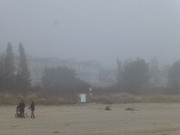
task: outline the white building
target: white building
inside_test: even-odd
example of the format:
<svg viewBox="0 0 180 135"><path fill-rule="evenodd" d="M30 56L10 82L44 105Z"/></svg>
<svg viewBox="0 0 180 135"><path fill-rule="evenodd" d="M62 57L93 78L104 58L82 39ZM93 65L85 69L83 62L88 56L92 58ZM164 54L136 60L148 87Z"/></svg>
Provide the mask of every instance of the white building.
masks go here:
<svg viewBox="0 0 180 135"><path fill-rule="evenodd" d="M53 67L64 66L68 67L69 69L73 69L76 71L77 75L77 77L86 82L94 86L98 86L98 84L100 84L99 80L99 76L100 64L96 62L92 61L84 62L76 62L75 60L69 59L64 60L60 60L56 58L29 58L28 61L29 68L31 72L31 76L32 84L33 86L40 85L41 85L41 81L43 73L45 68Z"/></svg>

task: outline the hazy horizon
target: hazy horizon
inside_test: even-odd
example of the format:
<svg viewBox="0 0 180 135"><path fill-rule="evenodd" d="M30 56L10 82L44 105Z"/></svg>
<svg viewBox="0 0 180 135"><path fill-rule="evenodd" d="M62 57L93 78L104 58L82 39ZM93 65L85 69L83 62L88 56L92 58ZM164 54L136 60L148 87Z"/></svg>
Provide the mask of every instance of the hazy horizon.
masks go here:
<svg viewBox="0 0 180 135"><path fill-rule="evenodd" d="M116 66L116 59L118 58L122 61L139 57L149 61L153 58L157 58L160 64L170 64L180 59L180 42L179 38L180 34L180 0L175 0L171 1L167 0L152 0L148 1L140 0L93 0L89 1L79 0L74 1L52 0L54 1L46 0L31 1L25 0L12 1L10 0L0 0L0 15L1 19L0 24L0 52L4 51L8 42L11 42L16 52L20 42L22 42L27 54L36 57L56 57L62 59L72 58L78 61L83 61L96 60L106 67L113 68Z"/></svg>

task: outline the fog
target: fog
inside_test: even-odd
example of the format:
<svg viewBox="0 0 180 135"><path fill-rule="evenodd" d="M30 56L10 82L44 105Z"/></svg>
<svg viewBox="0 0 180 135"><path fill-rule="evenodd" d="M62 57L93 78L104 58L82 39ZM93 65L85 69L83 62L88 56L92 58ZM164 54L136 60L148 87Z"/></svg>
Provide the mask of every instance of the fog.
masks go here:
<svg viewBox="0 0 180 135"><path fill-rule="evenodd" d="M8 42L11 42L14 48L14 51L16 51L20 42L21 42L26 50L27 54L36 57L57 57L61 59L72 58L78 61L96 60L106 67L113 68L116 66L116 59L118 58L122 61L128 59L140 57L148 61L155 57L159 60L160 64L170 64L175 61L180 59L180 52L179 54L180 46L180 1L178 0L128 0L91 0L87 1L83 0L73 0L69 1L61 0L15 0L17 1L9 0L0 0L0 52L6 48Z"/></svg>

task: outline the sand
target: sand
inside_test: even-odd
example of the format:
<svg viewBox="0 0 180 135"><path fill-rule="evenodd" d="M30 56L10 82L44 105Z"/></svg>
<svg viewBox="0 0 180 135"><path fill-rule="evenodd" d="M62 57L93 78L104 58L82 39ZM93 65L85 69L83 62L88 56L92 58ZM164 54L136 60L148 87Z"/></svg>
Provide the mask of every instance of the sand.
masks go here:
<svg viewBox="0 0 180 135"><path fill-rule="evenodd" d="M0 135L180 135L180 104L151 104L139 103L134 105L135 111L130 111L125 109L132 106L132 104L115 104L111 105L111 111L105 110L106 105L100 104L88 104L85 106L78 105L56 106L36 106L35 117L34 119L30 118L30 111L26 107L26 112L29 117L23 118L15 118L15 114L16 106L0 106Z"/></svg>

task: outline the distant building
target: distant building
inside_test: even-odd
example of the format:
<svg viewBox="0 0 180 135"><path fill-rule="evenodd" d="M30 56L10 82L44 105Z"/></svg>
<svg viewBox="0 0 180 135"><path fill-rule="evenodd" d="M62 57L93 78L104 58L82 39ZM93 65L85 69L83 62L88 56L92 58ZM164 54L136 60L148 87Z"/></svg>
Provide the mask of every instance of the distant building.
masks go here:
<svg viewBox="0 0 180 135"><path fill-rule="evenodd" d="M45 68L63 66L70 68L68 69L73 69L76 71L77 75L78 78L92 85L92 86L99 87L103 86L103 84L99 79L99 72L101 67L99 63L94 61L81 62L77 62L74 60L70 59L66 59L62 60L55 58L29 58L28 61L29 68L31 72L31 78L33 87L34 86L38 85L41 86L41 81L43 74Z"/></svg>

